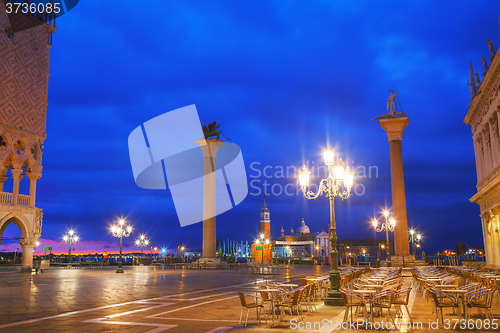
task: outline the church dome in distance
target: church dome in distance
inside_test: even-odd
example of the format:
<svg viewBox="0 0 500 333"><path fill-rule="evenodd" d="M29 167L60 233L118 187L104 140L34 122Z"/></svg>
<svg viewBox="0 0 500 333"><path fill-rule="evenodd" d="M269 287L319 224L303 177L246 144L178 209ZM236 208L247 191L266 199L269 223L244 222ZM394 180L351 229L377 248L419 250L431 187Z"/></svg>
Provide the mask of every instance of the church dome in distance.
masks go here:
<svg viewBox="0 0 500 333"><path fill-rule="evenodd" d="M302 234L302 235L310 233L310 229L309 228L305 223L304 219L302 219L301 225L298 229L297 232L298 234Z"/></svg>

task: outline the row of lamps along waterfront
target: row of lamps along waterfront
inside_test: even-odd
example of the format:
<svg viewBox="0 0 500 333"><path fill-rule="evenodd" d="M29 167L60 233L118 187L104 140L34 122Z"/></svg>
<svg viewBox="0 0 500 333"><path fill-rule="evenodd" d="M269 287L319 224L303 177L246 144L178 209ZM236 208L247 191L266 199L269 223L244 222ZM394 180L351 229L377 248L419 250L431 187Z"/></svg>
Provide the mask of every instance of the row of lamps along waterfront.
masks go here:
<svg viewBox="0 0 500 333"><path fill-rule="evenodd" d="M118 266L116 273L123 273L122 262L122 237L129 237L132 231L132 227L130 226L124 227L125 219L120 219L117 225L113 225L111 228L112 233L114 237L120 237L120 250ZM69 244L68 253L69 258L68 263L69 267L72 263L72 257L71 253L73 244L79 241L79 237L73 229L69 229L67 234L63 236L63 241L68 244ZM134 243L141 248L141 265L143 265L143 248L148 246L150 243L145 235L140 235L140 238ZM178 246L178 251L184 251L186 247L182 246ZM153 249L158 251L158 247L151 246L151 258ZM35 247L36 248L41 244L37 240ZM162 248L162 252L163 254L167 251Z"/></svg>

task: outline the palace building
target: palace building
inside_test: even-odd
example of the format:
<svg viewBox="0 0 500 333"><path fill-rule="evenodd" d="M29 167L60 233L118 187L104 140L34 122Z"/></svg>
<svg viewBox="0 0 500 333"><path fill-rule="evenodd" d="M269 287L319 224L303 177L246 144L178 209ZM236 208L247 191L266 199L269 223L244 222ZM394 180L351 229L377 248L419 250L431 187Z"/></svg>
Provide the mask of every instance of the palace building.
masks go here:
<svg viewBox="0 0 500 333"><path fill-rule="evenodd" d="M36 189L37 181L42 175L42 157L44 141L46 137L46 122L50 52L55 20L54 15L32 14L6 14L5 1L0 1L0 153L0 245L7 226L12 223L18 226L21 231L20 243L22 251L21 271L31 272L32 268L33 250L41 234L43 213L41 209L36 207ZM29 193L21 193L19 185L24 180L29 182Z"/></svg>
<svg viewBox="0 0 500 333"><path fill-rule="evenodd" d="M314 257L327 258L329 255L329 244L328 233L324 231L320 232L311 233L309 228L305 223L304 219L302 219L301 224L297 229L296 233L292 227L289 235L285 235L283 226L281 230L281 237L273 241L275 248L275 253L276 257Z"/></svg>
<svg viewBox="0 0 500 333"><path fill-rule="evenodd" d="M471 99L464 122L471 126L477 173L477 192L469 201L479 204L480 210L485 252L487 265L500 266L500 222L499 218L500 208L500 145L499 130L500 108L500 57L496 56L496 52L491 41L487 40L491 57L489 58L490 66L482 56L484 73L482 82L477 72L473 70L472 64L469 65L469 84Z"/></svg>

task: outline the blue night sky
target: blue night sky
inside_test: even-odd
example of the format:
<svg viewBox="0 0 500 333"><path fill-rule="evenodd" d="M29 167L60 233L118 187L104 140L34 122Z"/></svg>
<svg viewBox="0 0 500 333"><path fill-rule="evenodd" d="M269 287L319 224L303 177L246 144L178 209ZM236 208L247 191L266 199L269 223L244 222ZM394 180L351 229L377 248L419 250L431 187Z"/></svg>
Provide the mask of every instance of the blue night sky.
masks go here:
<svg viewBox="0 0 500 333"><path fill-rule="evenodd" d="M498 49L500 1L269 1L153 1L147 2L86 0L58 20L50 60L49 99L46 140L43 158L44 171L37 188L37 206L44 209L42 244L52 245L55 252L67 251L67 246L60 243L61 236L70 227L75 228L82 239L75 252L117 251L118 241L109 233L109 225L123 215L133 226L134 234L125 241L126 249L134 249L133 242L139 233L146 233L155 245L173 248L182 245L201 248L201 222L181 229L169 191L141 189L135 185L128 153L128 135L143 122L169 111L195 103L203 125L217 120L225 134L241 147L249 182L254 181L246 199L235 208L217 217L217 237L252 241L258 233L264 186L266 180L273 236L278 238L282 225L287 232L298 227L303 216L311 231L327 230L329 223L328 199L321 197L311 202L296 193L296 178L275 176L280 167L322 164L321 151L329 141L348 164L358 167L356 194L346 201L336 200L338 239L374 237L369 221L391 203L389 148L386 135L377 122L369 121L385 112L388 93L395 85L404 112L409 115L409 124L404 133L403 153L409 227L417 227L424 235L423 249L427 252L454 248L458 240L465 241L471 246L483 246L478 206L468 201L476 192L476 173L470 126L463 123L470 97L467 85L470 59L477 73L482 73L480 55L488 59L487 37ZM272 195L271 186L277 191L288 184L293 195ZM20 231L12 224L4 236L20 236ZM29 182L24 178L20 189L28 191ZM12 243L0 250L11 250L20 245ZM267 166L267 178L259 174Z"/></svg>

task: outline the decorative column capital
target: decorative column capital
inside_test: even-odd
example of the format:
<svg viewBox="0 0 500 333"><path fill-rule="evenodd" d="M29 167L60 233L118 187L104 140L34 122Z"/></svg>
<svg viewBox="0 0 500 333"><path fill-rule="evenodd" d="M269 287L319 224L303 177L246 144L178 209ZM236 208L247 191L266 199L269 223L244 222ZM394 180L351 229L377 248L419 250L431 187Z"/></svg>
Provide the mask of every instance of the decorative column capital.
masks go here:
<svg viewBox="0 0 500 333"><path fill-rule="evenodd" d="M226 143L218 139L202 139L200 140L194 140L200 147L202 151L204 159L205 158L216 158L217 151Z"/></svg>
<svg viewBox="0 0 500 333"><path fill-rule="evenodd" d="M23 177L21 176L23 171L23 169L19 168L18 168L12 168L11 170L13 177L20 177L20 179Z"/></svg>
<svg viewBox="0 0 500 333"><path fill-rule="evenodd" d="M483 146L482 143L483 139L482 141L482 136L480 135L476 138L475 143L476 143L480 153L483 154L484 152Z"/></svg>
<svg viewBox="0 0 500 333"><path fill-rule="evenodd" d="M409 121L407 116L397 117L385 118L379 119L379 123L382 128L386 131L388 137L388 141L392 141L397 140L401 141L402 139L403 131L407 125L408 125Z"/></svg>
<svg viewBox="0 0 500 333"><path fill-rule="evenodd" d="M480 215L481 219L486 222L489 222L491 220L491 216L490 211L486 211L488 212L485 212L481 214Z"/></svg>
<svg viewBox="0 0 500 333"><path fill-rule="evenodd" d="M24 247L25 246L29 246L27 247L34 246L32 247L36 246L37 239L35 238L31 238L27 239L23 238L20 241L20 245Z"/></svg>
<svg viewBox="0 0 500 333"><path fill-rule="evenodd" d="M32 181L37 181L40 177L41 179L42 174L38 172L29 172L25 174L27 175L26 176Z"/></svg>
<svg viewBox="0 0 500 333"><path fill-rule="evenodd" d="M3 175L0 175L0 183L3 183L8 179L7 176Z"/></svg>

